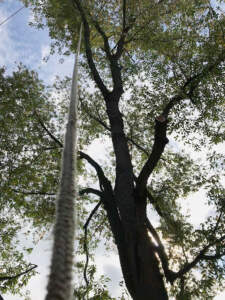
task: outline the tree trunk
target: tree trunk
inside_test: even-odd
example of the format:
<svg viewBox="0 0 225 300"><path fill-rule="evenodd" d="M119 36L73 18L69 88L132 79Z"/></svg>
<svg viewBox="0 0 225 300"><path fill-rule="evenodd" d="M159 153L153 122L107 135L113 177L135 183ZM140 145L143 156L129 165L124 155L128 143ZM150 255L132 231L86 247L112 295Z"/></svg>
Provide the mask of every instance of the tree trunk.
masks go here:
<svg viewBox="0 0 225 300"><path fill-rule="evenodd" d="M123 249L125 249L127 257L130 258L129 253L134 253L133 257L125 261L120 259L122 271L128 269L132 275L132 282L130 282L130 277L124 276L127 287L131 295L134 300L168 300L167 292L164 284L163 277L160 272L160 268L159 261L156 255L155 251L155 247L156 247L152 241L145 223L145 213L144 209L141 209L141 213L137 211L139 211L139 207L137 207L136 212L137 217L135 226L130 226L124 231L128 231L131 227L135 229L131 234L131 242L127 243L125 238ZM127 265L123 266L124 262L126 264Z"/></svg>
<svg viewBox="0 0 225 300"><path fill-rule="evenodd" d="M159 269L159 262L156 256L154 249L154 245L151 240L148 233L146 226L144 224L139 228L138 237L137 253L138 275L138 284L134 298L136 300L164 300L168 299L167 293L164 284L162 276Z"/></svg>
<svg viewBox="0 0 225 300"><path fill-rule="evenodd" d="M160 270L159 262L155 252L156 248L150 237L145 220L146 220L146 195L139 195L134 184L134 179L133 170L126 137L124 133L122 116L119 110L117 97L112 94L106 101L107 112L110 122L112 139L116 160L116 183L115 188L112 192L114 196L117 209L120 226L112 226L110 221L111 228L117 245L121 266L126 285L131 295L134 300L168 300L168 296ZM105 205L109 220L110 220L109 212L110 208Z"/></svg>

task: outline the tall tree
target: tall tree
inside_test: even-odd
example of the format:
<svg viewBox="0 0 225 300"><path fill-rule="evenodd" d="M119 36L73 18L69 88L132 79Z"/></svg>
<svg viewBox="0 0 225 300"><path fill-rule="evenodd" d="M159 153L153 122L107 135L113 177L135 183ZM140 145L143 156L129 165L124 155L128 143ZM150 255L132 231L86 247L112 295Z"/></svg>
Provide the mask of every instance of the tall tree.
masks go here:
<svg viewBox="0 0 225 300"><path fill-rule="evenodd" d="M82 103L81 107L85 115L83 122L91 137L91 124L95 123L103 127L98 131L109 134L112 142L115 162L115 185L105 174L102 167L87 155L81 152L79 157L88 161L96 169L100 190L89 188L80 193L96 194L103 205L118 253L125 282L130 295L136 300L168 300L168 293L176 295L177 299L188 299L195 297L199 299L212 299L216 284L223 285L225 244L224 225L224 193L218 173L222 163L221 156L216 166L214 162L216 156L208 154L208 165L204 168L185 155L173 151L168 145L168 136L172 135L184 143L190 143L197 150L211 144L222 142L224 135L223 126L224 112L222 108L224 101L224 15L207 0L193 1L87 1L83 2L78 0L68 1L49 0L45 2L35 0L29 1L36 14L36 23L39 27L44 16L52 38L56 39L60 52L65 46L74 51L77 40L73 37L81 20L84 27L84 41L83 50L87 60L82 64L98 89L90 95L87 89L81 93ZM179 199L201 187L207 188L209 202L214 206L214 214L196 230L179 210ZM159 228L154 228L147 214L147 204L158 213L160 220ZM200 281L196 282L194 268L200 270Z"/></svg>

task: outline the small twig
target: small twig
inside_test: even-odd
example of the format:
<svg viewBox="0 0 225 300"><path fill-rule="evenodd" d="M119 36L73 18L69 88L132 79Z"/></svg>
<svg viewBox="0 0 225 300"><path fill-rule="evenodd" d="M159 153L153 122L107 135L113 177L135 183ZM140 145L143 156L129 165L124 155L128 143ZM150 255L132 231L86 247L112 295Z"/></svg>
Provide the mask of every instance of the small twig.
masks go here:
<svg viewBox="0 0 225 300"><path fill-rule="evenodd" d="M126 0L123 0L123 31L125 31L126 25Z"/></svg>
<svg viewBox="0 0 225 300"><path fill-rule="evenodd" d="M24 191L15 189L11 189L13 192L22 194L27 195L45 195L54 196L57 194L55 193L51 193L40 191Z"/></svg>
<svg viewBox="0 0 225 300"><path fill-rule="evenodd" d="M53 135L45 125L41 118L39 116L35 110L34 113L39 123L49 136L55 143L59 145L60 148L64 147L63 146L63 144Z"/></svg>
<svg viewBox="0 0 225 300"><path fill-rule="evenodd" d="M215 234L218 228L221 218L223 214L223 211L221 211L216 223L216 224L213 230L213 234Z"/></svg>

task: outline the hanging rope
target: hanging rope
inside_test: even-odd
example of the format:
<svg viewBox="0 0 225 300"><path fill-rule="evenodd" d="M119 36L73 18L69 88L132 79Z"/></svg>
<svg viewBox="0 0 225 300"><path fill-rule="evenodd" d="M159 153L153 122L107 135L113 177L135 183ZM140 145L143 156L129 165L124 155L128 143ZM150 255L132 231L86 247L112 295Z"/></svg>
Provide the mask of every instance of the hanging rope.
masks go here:
<svg viewBox="0 0 225 300"><path fill-rule="evenodd" d="M80 33L73 72L71 93L68 117L68 121L66 130L65 137L62 161L62 168L60 185L57 203L56 220L54 232L54 242L49 281L48 283L46 300L70 300L72 296L72 271L74 247L75 225L75 207L74 199L76 195L77 185L76 186L77 170L77 126L78 114L77 110L78 94L78 63L82 32L82 24L80 28Z"/></svg>

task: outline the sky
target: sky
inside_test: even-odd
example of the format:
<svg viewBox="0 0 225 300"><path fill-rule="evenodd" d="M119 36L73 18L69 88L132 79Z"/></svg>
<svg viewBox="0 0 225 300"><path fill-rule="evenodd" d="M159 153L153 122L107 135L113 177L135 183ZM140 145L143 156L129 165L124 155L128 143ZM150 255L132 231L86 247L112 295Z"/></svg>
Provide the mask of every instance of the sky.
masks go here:
<svg viewBox="0 0 225 300"><path fill-rule="evenodd" d="M64 63L60 63L60 57L56 54L47 61L49 62L42 61L49 53L50 45L51 41L48 34L47 30L38 31L27 24L32 20L32 13L28 8L24 8L7 22L0 26L0 66L6 66L9 73L16 67L16 65L20 62L32 69L37 71L40 77L47 84L52 83L56 75L64 76L65 75L71 76L73 65L73 57L69 56L64 61ZM51 248L51 233L36 245L29 258L31 263L37 264L39 274L29 281L28 288L31 292L31 296L32 300L37 300L44 299L47 281L48 267L50 262ZM118 283L122 278L117 255L113 254L109 256L105 256L101 248L96 255L96 262L98 266L98 274L104 274L109 276L113 279L109 289L114 297L118 297ZM193 200L196 204L195 208L192 212L192 221L196 224L203 220L208 211L204 205L202 193L193 195ZM22 7L22 3L16 0L0 1L0 23L20 8ZM104 148L99 143L95 143L89 150L89 151L95 159L101 159ZM4 296L4 300L19 300L20 297L8 294ZM216 300L225 300L225 292L213 299ZM191 209L191 205L187 204L187 208Z"/></svg>

